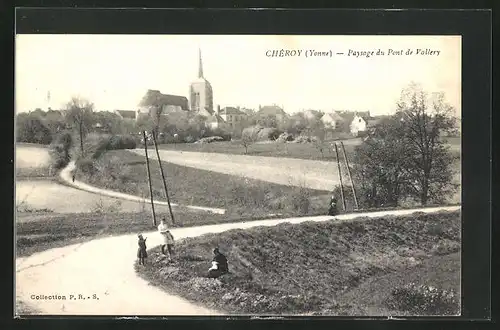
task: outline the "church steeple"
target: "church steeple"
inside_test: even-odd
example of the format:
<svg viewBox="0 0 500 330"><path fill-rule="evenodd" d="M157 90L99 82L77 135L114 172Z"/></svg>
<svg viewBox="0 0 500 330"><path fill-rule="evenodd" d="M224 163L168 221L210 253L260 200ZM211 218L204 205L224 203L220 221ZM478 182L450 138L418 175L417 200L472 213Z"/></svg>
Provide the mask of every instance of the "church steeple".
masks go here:
<svg viewBox="0 0 500 330"><path fill-rule="evenodd" d="M199 69L198 78L203 78L203 70L202 59L201 50L199 47Z"/></svg>

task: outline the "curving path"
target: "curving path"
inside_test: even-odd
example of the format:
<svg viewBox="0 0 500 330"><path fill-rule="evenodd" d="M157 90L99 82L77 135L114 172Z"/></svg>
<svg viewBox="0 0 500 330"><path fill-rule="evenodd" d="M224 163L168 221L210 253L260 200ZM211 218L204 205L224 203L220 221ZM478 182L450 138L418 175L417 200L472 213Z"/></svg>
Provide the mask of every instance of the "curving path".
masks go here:
<svg viewBox="0 0 500 330"><path fill-rule="evenodd" d="M221 314L216 311L207 309L151 286L147 282L136 275L133 265L136 255L136 234L99 239L86 243L53 249L24 258L16 259L16 297L44 315L119 315L124 316L147 315L206 315ZM267 220L173 229L173 235L177 238L193 237L208 233L216 233L237 228L248 228L258 226L273 226L283 222L297 223L308 221L325 221L334 219L328 216ZM404 215L416 212L425 212L452 211L460 209L460 206L431 208L408 210L387 211L342 215L335 217L336 221L345 221L360 217L378 217L388 215ZM35 297L46 295L56 295L69 297L72 293L76 298L80 294L87 299L75 300L40 300ZM156 232L145 233L148 238L148 248L152 248L162 241ZM94 293L100 300L91 299Z"/></svg>
<svg viewBox="0 0 500 330"><path fill-rule="evenodd" d="M74 188L80 189L89 192L102 195L120 199L125 200L137 202L144 202L146 199L136 196L132 195L109 190L103 189L89 185L78 180L72 181L72 173L76 167L74 161L72 161L60 172L60 176L63 181L68 185ZM182 206L191 209L202 211L206 211L219 214L224 214L226 209L207 207L188 205L181 205ZM168 202L153 200L154 205L168 206ZM171 206L175 207L180 205L173 203L171 203ZM149 202L149 199L146 200Z"/></svg>

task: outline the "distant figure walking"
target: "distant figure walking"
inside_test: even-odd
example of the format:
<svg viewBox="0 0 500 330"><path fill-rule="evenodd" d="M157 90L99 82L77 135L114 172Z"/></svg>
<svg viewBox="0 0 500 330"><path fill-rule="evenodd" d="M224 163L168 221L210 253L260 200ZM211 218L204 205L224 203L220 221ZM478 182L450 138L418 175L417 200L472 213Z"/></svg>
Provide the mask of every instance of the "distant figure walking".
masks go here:
<svg viewBox="0 0 500 330"><path fill-rule="evenodd" d="M75 180L76 174L74 171L72 177L72 182L76 181Z"/></svg>
<svg viewBox="0 0 500 330"><path fill-rule="evenodd" d="M143 238L142 234L139 234L138 237L138 244L139 246L137 256L139 260L139 265L145 265L145 260L147 257L147 251L146 242L147 238Z"/></svg>
<svg viewBox="0 0 500 330"><path fill-rule="evenodd" d="M159 233L161 234L163 239L163 243L161 247L162 254L166 255L165 251L165 247L167 247L169 257L172 261L173 255L173 249L175 242L174 238L170 231L169 231L167 226L166 223L165 218L163 218L158 228Z"/></svg>
<svg viewBox="0 0 500 330"><path fill-rule="evenodd" d="M211 278L217 278L220 276L229 272L227 258L221 253L220 252L218 248L213 249L214 257L212 262L212 266L208 271L208 277Z"/></svg>
<svg viewBox="0 0 500 330"><path fill-rule="evenodd" d="M337 203L337 199L333 196L332 195L329 206L328 215L333 216L337 215L338 214Z"/></svg>

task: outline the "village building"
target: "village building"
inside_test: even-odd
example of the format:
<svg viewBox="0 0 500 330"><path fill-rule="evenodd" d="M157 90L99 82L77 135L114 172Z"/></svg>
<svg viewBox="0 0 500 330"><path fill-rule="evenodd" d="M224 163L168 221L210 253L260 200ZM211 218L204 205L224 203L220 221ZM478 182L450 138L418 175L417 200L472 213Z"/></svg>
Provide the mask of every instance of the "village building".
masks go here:
<svg viewBox="0 0 500 330"><path fill-rule="evenodd" d="M307 110L303 112L304 118L306 118L308 120L320 119L322 116L322 112L317 110Z"/></svg>
<svg viewBox="0 0 500 330"><path fill-rule="evenodd" d="M247 114L242 111L241 111L239 107L226 107L221 110L220 111L220 106L218 109L218 114L225 122L229 128L235 128L247 118Z"/></svg>
<svg viewBox="0 0 500 330"><path fill-rule="evenodd" d="M288 116L284 110L283 107L279 107L278 105L274 104L273 105L267 106L263 106L259 105L259 110L256 114L260 117L266 117L271 116L275 117L278 122L280 122L287 118Z"/></svg>
<svg viewBox="0 0 500 330"><path fill-rule="evenodd" d="M327 113L323 115L320 119L320 120L323 124L325 128L332 129L336 129L339 125L344 120L338 113L334 112L332 113Z"/></svg>
<svg viewBox="0 0 500 330"><path fill-rule="evenodd" d="M372 118L370 117L370 113L369 111L367 112L355 112L354 116L349 126L351 134L356 137L362 133L366 132L368 128L368 123Z"/></svg>
<svg viewBox="0 0 500 330"><path fill-rule="evenodd" d="M190 104L191 111L195 111L204 116L208 117L214 114L213 103L213 90L211 85L209 81L204 77L203 70L203 65L202 61L201 50L199 50L199 59L198 78L190 84L189 92Z"/></svg>
<svg viewBox="0 0 500 330"><path fill-rule="evenodd" d="M156 107L148 106L140 106L136 113L135 119L138 120L144 116L155 116L157 111L160 110L161 115L167 115L174 112L187 111L189 110L188 105L188 100L186 97L182 96L166 94L162 94L159 90L148 90L143 100L147 99L152 100L157 104L161 106L160 109Z"/></svg>

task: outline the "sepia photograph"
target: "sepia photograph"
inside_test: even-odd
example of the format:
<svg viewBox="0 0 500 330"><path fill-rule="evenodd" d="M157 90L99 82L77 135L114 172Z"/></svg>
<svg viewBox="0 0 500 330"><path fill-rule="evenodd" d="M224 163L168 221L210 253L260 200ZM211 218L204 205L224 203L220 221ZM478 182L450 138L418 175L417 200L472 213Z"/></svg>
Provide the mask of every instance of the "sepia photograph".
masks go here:
<svg viewBox="0 0 500 330"><path fill-rule="evenodd" d="M186 316L381 316L390 317L461 316L462 227L461 210L462 39L456 35L206 35L18 34L15 39L15 315Z"/></svg>

